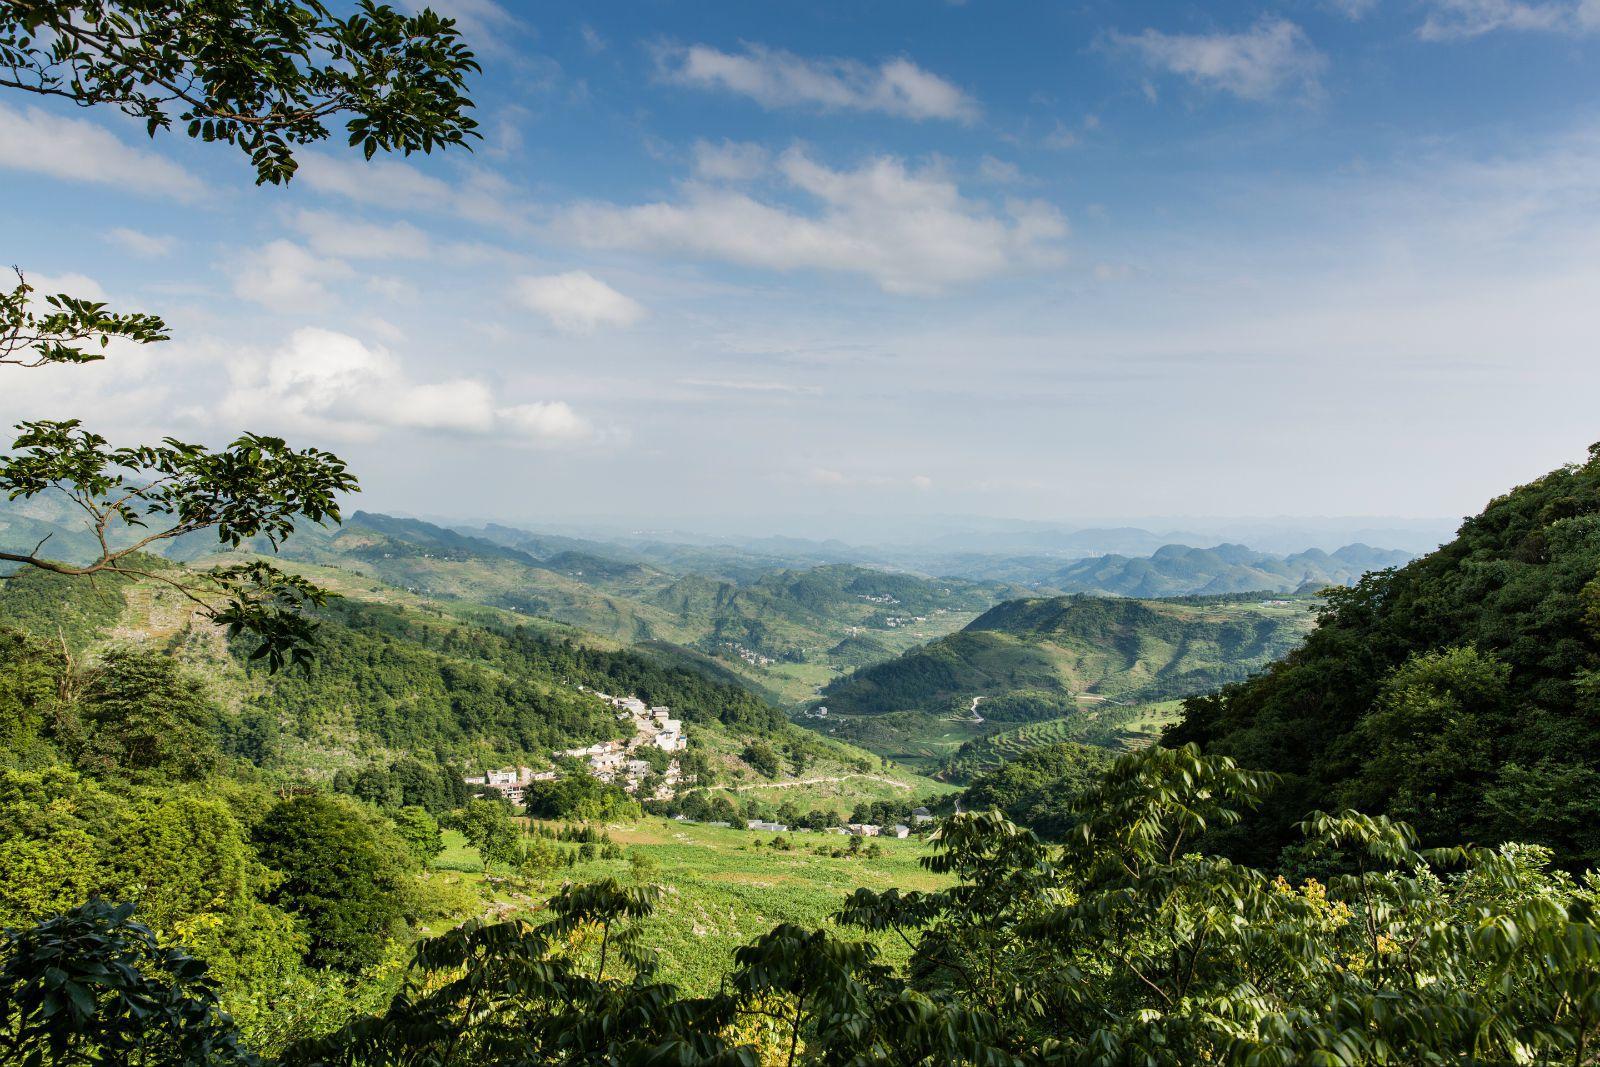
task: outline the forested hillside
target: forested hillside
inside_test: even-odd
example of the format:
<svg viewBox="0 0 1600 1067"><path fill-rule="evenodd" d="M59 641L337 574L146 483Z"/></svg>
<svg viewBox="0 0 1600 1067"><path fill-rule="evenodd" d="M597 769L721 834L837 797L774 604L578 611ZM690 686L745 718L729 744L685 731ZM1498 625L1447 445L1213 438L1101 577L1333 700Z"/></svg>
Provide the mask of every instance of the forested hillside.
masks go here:
<svg viewBox="0 0 1600 1067"><path fill-rule="evenodd" d="M1144 701L1197 692L1256 670L1293 647L1311 627L1310 600L1265 604L1258 599L1197 598L1163 601L1065 597L1008 601L991 609L960 632L881 664L866 667L827 687L822 694L831 711L847 714L876 714L900 710L941 711L953 702L985 697L985 718L1046 718L1023 707L1008 713L1019 692L1032 691L1071 703L1079 694Z"/></svg>
<svg viewBox="0 0 1600 1067"><path fill-rule="evenodd" d="M1169 743L1193 742L1284 777L1271 803L1224 840L1249 855L1269 855L1290 839L1290 826L1310 808L1350 806L1412 820L1429 842L1528 840L1550 845L1569 865L1588 866L1600 856L1600 634L1600 449L1598 445L1585 463L1556 470L1491 502L1482 513L1465 521L1453 542L1402 568L1370 575L1352 589L1334 592L1305 644L1259 677L1188 701L1182 721L1169 733Z"/></svg>
<svg viewBox="0 0 1600 1067"><path fill-rule="evenodd" d="M675 644L705 655L789 701L801 701L831 677L860 663L859 647L883 647L885 657L957 628L1016 589L992 583L936 579L845 565L765 571L737 580L700 573L674 573L605 545L571 539L529 538L512 545L415 520L358 512L337 531L309 530L292 542L284 557L354 571L433 599L475 602L533 617L555 620L625 642ZM195 543L190 553L215 550Z"/></svg>

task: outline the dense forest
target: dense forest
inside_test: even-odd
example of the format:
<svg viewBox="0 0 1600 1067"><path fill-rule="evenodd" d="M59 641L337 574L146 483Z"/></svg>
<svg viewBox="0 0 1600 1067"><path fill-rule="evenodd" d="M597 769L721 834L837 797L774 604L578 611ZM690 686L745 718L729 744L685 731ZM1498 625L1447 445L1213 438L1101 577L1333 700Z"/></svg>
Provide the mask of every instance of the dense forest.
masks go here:
<svg viewBox="0 0 1600 1067"><path fill-rule="evenodd" d="M1257 678L1190 700L1169 742L1192 743L1283 776L1272 803L1236 829L1216 836L1217 844L1246 857L1267 858L1293 839L1292 825L1309 809L1347 806L1406 819L1431 843L1530 841L1552 847L1561 862L1576 869L1600 863L1600 858L1600 634L1600 450L1598 445L1585 463L1562 468L1504 495L1464 522L1454 541L1404 567L1369 575L1351 589L1334 592L1306 643Z"/></svg>

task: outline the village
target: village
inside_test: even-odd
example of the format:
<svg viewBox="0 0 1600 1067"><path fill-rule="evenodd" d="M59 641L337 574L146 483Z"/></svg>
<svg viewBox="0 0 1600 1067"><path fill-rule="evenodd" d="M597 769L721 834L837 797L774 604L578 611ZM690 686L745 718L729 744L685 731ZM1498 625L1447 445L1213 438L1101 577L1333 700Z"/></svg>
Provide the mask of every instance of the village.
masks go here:
<svg viewBox="0 0 1600 1067"><path fill-rule="evenodd" d="M595 696L618 710L618 720L631 724L634 733L626 738L598 742L589 746L558 751L553 756L581 761L590 774L600 781L621 786L626 792L636 795L653 773L659 774L646 799L668 800L682 781L682 768L677 755L688 746L682 721L671 717L670 709L663 706L652 707L635 697L617 697L595 692ZM557 770L535 771L532 767L520 766L463 778L466 784L492 789L514 805L522 806L527 788L535 782L555 780ZM654 752L665 753L669 758L658 768L663 759Z"/></svg>
<svg viewBox="0 0 1600 1067"><path fill-rule="evenodd" d="M678 754L688 746L683 721L671 717L669 707L648 705L634 696L618 697L592 691L594 696L618 710L618 720L631 724L633 732L630 737L554 752L554 757L581 761L585 770L598 780L617 785L637 797L653 773L659 774L643 799L668 800L685 784ZM555 780L559 773L556 769L538 770L523 765L464 777L465 784L491 790L515 806L522 807L528 787L537 782ZM909 837L916 827L934 821L929 809L920 806L910 814L911 825L900 823L888 826L853 822L825 829L820 832L861 837ZM758 819L747 819L744 828L758 832L788 833L810 832L806 828ZM713 821L705 825L731 828L731 822ZM680 814L673 817L679 822L696 822ZM661 767L662 757L653 753L663 753L670 758Z"/></svg>

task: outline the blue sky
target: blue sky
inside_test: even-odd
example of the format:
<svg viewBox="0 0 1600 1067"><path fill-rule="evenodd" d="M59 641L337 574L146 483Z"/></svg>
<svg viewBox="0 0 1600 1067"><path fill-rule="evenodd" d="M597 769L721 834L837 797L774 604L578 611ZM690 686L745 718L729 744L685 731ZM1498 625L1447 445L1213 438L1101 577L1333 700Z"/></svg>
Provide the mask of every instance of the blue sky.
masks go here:
<svg viewBox="0 0 1600 1067"><path fill-rule="evenodd" d="M8 377L0 418L80 414L120 441L166 433L215 442L244 427L338 450L364 478L366 508L527 521L606 517L632 522L784 527L794 517L977 515L1054 519L1159 515L1457 515L1583 451L1600 433L1600 0L1286 0L1280 4L944 2L521 4L450 0L485 65L474 92L486 139L472 152L365 163L333 144L310 148L291 187L256 189L242 157L166 135L151 142L132 121L12 94L0 99L0 174L10 258L41 283L167 316L176 340L92 367Z"/></svg>

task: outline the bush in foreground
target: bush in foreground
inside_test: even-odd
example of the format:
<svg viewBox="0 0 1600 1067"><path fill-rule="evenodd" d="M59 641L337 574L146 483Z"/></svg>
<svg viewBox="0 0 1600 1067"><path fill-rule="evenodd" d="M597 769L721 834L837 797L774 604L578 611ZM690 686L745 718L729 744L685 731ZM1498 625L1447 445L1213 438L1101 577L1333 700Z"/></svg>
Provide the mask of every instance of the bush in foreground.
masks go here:
<svg viewBox="0 0 1600 1067"><path fill-rule="evenodd" d="M563 889L540 914L541 921L474 922L418 945L407 982L386 1011L288 1051L285 1064L556 1063L742 1064L1166 1064L1594 1063L1600 1030L1600 932L1594 923L1596 884L1549 869L1549 851L1524 845L1420 852L1408 827L1377 816L1312 814L1303 824L1296 880L1187 849L1207 829L1236 822L1269 783L1268 778L1186 748L1147 750L1120 758L1076 804L1076 823L1064 845L1048 845L995 812L957 815L940 826L928 868L954 877L952 886L935 892L856 891L835 917L841 929L897 934L913 949L908 967L887 967L870 942L836 930L779 926L736 952L718 995L692 999L656 979L653 955L638 934L661 889L612 881Z"/></svg>

